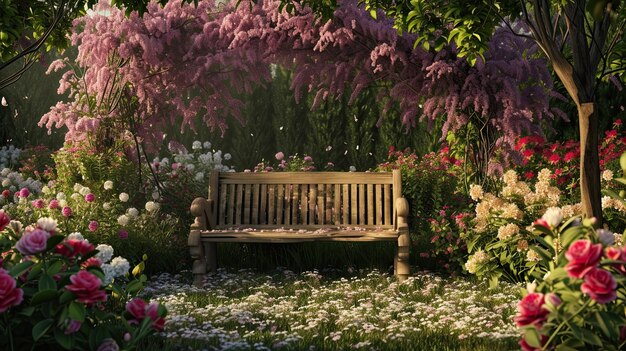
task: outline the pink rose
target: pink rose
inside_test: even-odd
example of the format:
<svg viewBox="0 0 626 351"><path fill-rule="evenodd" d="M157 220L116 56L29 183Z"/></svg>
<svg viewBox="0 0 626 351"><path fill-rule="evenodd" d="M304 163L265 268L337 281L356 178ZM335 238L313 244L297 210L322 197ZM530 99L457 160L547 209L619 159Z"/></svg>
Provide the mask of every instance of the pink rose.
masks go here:
<svg viewBox="0 0 626 351"><path fill-rule="evenodd" d="M165 319L165 318L159 316L158 314L158 310L159 304L155 302L151 302L146 309L146 314L152 321L153 322L151 326L153 328L158 331L162 331L164 329Z"/></svg>
<svg viewBox="0 0 626 351"><path fill-rule="evenodd" d="M26 188L22 188L19 192L19 197L23 198L27 198L30 194L30 191Z"/></svg>
<svg viewBox="0 0 626 351"><path fill-rule="evenodd" d="M143 320L146 314L145 312L147 304L146 303L143 299L139 298L134 298L126 304L126 310L137 320Z"/></svg>
<svg viewBox="0 0 626 351"><path fill-rule="evenodd" d="M2 210L0 210L0 232L3 231L10 222L11 219L10 218L8 214Z"/></svg>
<svg viewBox="0 0 626 351"><path fill-rule="evenodd" d="M23 299L23 290L19 288L16 288L16 282L14 278L8 274L7 270L0 268L0 314L6 311L12 306L16 306L22 303Z"/></svg>
<svg viewBox="0 0 626 351"><path fill-rule="evenodd" d="M304 159L305 162L312 162L313 160L311 156L305 156Z"/></svg>
<svg viewBox="0 0 626 351"><path fill-rule="evenodd" d="M96 351L119 351L119 347L114 339L110 338L107 338L103 340L102 344L98 347Z"/></svg>
<svg viewBox="0 0 626 351"><path fill-rule="evenodd" d="M45 205L45 203L43 199L38 199L31 202L32 206L38 209L43 209Z"/></svg>
<svg viewBox="0 0 626 351"><path fill-rule="evenodd" d="M514 319L518 327L529 325L533 325L538 328L540 328L546 320L547 315L550 311L544 307L546 295L539 293L530 293L520 300L518 304L518 313Z"/></svg>
<svg viewBox="0 0 626 351"><path fill-rule="evenodd" d="M283 152L279 152L275 154L275 158L279 161L283 160L284 158L284 154Z"/></svg>
<svg viewBox="0 0 626 351"><path fill-rule="evenodd" d="M11 197L11 192L8 190L3 190L2 193L2 198L3 196L6 200L7 199Z"/></svg>
<svg viewBox="0 0 626 351"><path fill-rule="evenodd" d="M33 255L45 251L47 245L47 241L50 236L48 232L38 228L28 232L26 232L15 245L15 248L23 254L26 255Z"/></svg>
<svg viewBox="0 0 626 351"><path fill-rule="evenodd" d="M55 252L60 254L69 258L73 258L77 255L85 256L89 253L94 250L94 245L84 240L80 240L70 239L63 243L58 244L55 248Z"/></svg>
<svg viewBox="0 0 626 351"><path fill-rule="evenodd" d="M62 215L65 217L70 217L72 215L72 211L70 207L66 206L62 208Z"/></svg>
<svg viewBox="0 0 626 351"><path fill-rule="evenodd" d="M592 299L601 304L607 303L617 298L616 292L617 284L612 274L604 269L594 268L585 275L585 281L581 286L581 291L591 297Z"/></svg>
<svg viewBox="0 0 626 351"><path fill-rule="evenodd" d="M100 224L96 221L90 221L88 225L88 229L89 231L94 232L98 229L99 225Z"/></svg>
<svg viewBox="0 0 626 351"><path fill-rule="evenodd" d="M592 242L588 240L576 240L569 248L565 255L569 262L565 267L566 270L569 276L575 278L583 278L587 272L596 267L598 264L603 252L602 244L592 244Z"/></svg>
<svg viewBox="0 0 626 351"><path fill-rule="evenodd" d="M605 255L608 259L618 261L626 261L626 252L623 248L609 247L605 249ZM612 266L618 270L621 274L626 274L626 268L624 264L612 264Z"/></svg>
<svg viewBox="0 0 626 351"><path fill-rule="evenodd" d="M59 206L59 201L55 199L54 199L50 201L48 207L50 209L57 209Z"/></svg>
<svg viewBox="0 0 626 351"><path fill-rule="evenodd" d="M128 235L129 235L127 231L125 230L121 230L119 231L118 232L118 237L123 240L128 239Z"/></svg>
<svg viewBox="0 0 626 351"><path fill-rule="evenodd" d="M95 200L95 195L92 193L87 193L89 194L85 195L85 201L90 202L96 201Z"/></svg>
<svg viewBox="0 0 626 351"><path fill-rule="evenodd" d="M64 332L65 335L68 335L76 333L80 328L82 326L82 322L75 320L70 320Z"/></svg>
<svg viewBox="0 0 626 351"><path fill-rule="evenodd" d="M152 327L158 331L162 331L164 327L165 322L165 318L159 316L158 313L159 304L155 302L148 304L141 298L135 298L129 301L126 306L126 310L135 318L128 320L128 323L132 325L136 325L140 323L143 319L147 317L152 320Z"/></svg>
<svg viewBox="0 0 626 351"><path fill-rule="evenodd" d="M85 269L89 267L100 267L102 266L102 262L98 258L94 257L90 257L90 258L86 260L81 264L81 268Z"/></svg>
<svg viewBox="0 0 626 351"><path fill-rule="evenodd" d="M105 291L101 290L100 291L101 281L96 275L84 270L82 270L71 276L69 280L73 283L66 286L67 290L72 292L76 295L79 302L89 305L93 304L99 301L106 301L107 297Z"/></svg>
<svg viewBox="0 0 626 351"><path fill-rule="evenodd" d="M531 224L534 226L542 226L548 229L550 229L550 225L549 224L545 219L541 218L536 220Z"/></svg>

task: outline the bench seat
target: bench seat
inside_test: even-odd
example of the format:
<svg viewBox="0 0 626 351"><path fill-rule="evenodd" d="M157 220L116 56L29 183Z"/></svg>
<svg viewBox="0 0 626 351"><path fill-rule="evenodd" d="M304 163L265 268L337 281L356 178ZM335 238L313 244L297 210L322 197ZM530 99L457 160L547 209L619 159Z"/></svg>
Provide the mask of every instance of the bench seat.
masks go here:
<svg viewBox="0 0 626 351"><path fill-rule="evenodd" d="M197 198L192 202L191 213L196 218L191 227L188 243L193 261L194 284L200 284L204 274L217 268L217 243L294 243L318 241L350 241L357 242L396 241L398 247L394 260L394 272L401 281L409 275L409 251L410 241L407 222L408 203L401 195L401 174L397 169L390 173L338 172L211 173L208 198Z"/></svg>

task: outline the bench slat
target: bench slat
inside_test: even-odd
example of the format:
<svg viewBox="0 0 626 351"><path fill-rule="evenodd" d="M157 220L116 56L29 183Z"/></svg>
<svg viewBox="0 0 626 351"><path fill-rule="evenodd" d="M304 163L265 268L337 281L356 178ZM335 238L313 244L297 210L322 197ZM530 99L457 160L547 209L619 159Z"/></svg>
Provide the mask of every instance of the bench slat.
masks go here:
<svg viewBox="0 0 626 351"><path fill-rule="evenodd" d="M284 223L286 225L290 225L291 223L291 207L292 199L291 197L293 185L289 184L285 186L284 198L285 196L285 207L284 214L285 218Z"/></svg>
<svg viewBox="0 0 626 351"><path fill-rule="evenodd" d="M232 240L232 242L299 242L312 240L321 241L319 240L338 241L388 241L397 240L398 233L393 231L359 231L338 230L334 231L300 233L292 231L280 232L276 231L254 232L201 232L202 241L228 242Z"/></svg>
<svg viewBox="0 0 626 351"><path fill-rule="evenodd" d="M219 216L218 225L222 225L226 224L226 219L227 219L226 215L227 193L227 186L222 186L220 189L220 195Z"/></svg>
<svg viewBox="0 0 626 351"><path fill-rule="evenodd" d="M357 193L357 184L351 184L350 198L351 206L351 225L356 225L358 222L358 214Z"/></svg>
<svg viewBox="0 0 626 351"><path fill-rule="evenodd" d="M219 188L219 171L214 170L210 172L209 188L208 199L212 200L213 207L210 209L211 223L214 225L218 225Z"/></svg>
<svg viewBox="0 0 626 351"><path fill-rule="evenodd" d="M359 220L358 225L362 225L366 224L366 215L365 210L366 206L365 189L366 184L359 184L358 187L358 198L357 200L359 204Z"/></svg>
<svg viewBox="0 0 626 351"><path fill-rule="evenodd" d="M267 203L267 185L265 184L261 184L260 189L260 215L259 213L260 220L260 224L267 224L267 213L266 209Z"/></svg>
<svg viewBox="0 0 626 351"><path fill-rule="evenodd" d="M311 225L317 224L316 221L316 210L317 196L318 192L317 185L313 184L309 186L309 190L308 207L309 207L308 214L309 212L308 220L308 224L313 224Z"/></svg>
<svg viewBox="0 0 626 351"><path fill-rule="evenodd" d="M243 224L250 224L251 206L252 208L251 194L253 185L251 184L249 185L244 185L245 190L244 191L244 197L242 205L244 206L243 216Z"/></svg>
<svg viewBox="0 0 626 351"><path fill-rule="evenodd" d="M333 223L332 212L333 201L332 200L332 190L333 186L331 185L326 185L325 188L325 216L323 224L331 224Z"/></svg>
<svg viewBox="0 0 626 351"><path fill-rule="evenodd" d="M350 207L349 198L349 188L348 184L343 184L342 187L343 192L342 203L342 224L344 225L348 225L349 223L349 211Z"/></svg>
<svg viewBox="0 0 626 351"><path fill-rule="evenodd" d="M228 215L226 223L229 224L235 224L234 219L235 199L235 186L236 185L232 184L228 186L229 197L228 202Z"/></svg>
<svg viewBox="0 0 626 351"><path fill-rule="evenodd" d="M278 225L282 225L283 223L283 218L284 200L284 196L285 186L281 184L280 184L278 185L277 186L277 196L276 217L276 224Z"/></svg>
<svg viewBox="0 0 626 351"><path fill-rule="evenodd" d="M251 224L259 224L259 204L260 196L259 192L260 190L260 186L259 184L255 184L253 185L252 196L252 213Z"/></svg>
<svg viewBox="0 0 626 351"><path fill-rule="evenodd" d="M300 224L306 225L308 224L307 219L308 221L308 184L302 184L301 187L301 195L299 207L300 207L301 213Z"/></svg>
<svg viewBox="0 0 626 351"><path fill-rule="evenodd" d="M393 184L392 174L384 172L351 172L347 173L335 172L281 172L259 173L250 173L220 172L220 183L225 184L349 184L353 183L358 184Z"/></svg>
<svg viewBox="0 0 626 351"><path fill-rule="evenodd" d="M272 184L268 185L268 224L274 224L275 222L276 199L275 192L275 190L276 186L277 185Z"/></svg>
<svg viewBox="0 0 626 351"><path fill-rule="evenodd" d="M375 224L378 225L383 225L383 208L382 185L379 184L375 186L376 188L376 220Z"/></svg>
<svg viewBox="0 0 626 351"><path fill-rule="evenodd" d="M299 196L299 185L295 184L293 185L292 194L291 212L292 211L291 225L296 225L298 224Z"/></svg>
<svg viewBox="0 0 626 351"><path fill-rule="evenodd" d="M391 215L391 186L385 183L384 188L384 210L383 208L384 214L384 225L390 225L392 224Z"/></svg>
<svg viewBox="0 0 626 351"><path fill-rule="evenodd" d="M368 218L367 223L369 225L374 225L374 214L375 210L374 205L374 185L369 184L371 185L367 185L367 214Z"/></svg>
<svg viewBox="0 0 626 351"><path fill-rule="evenodd" d="M338 226L341 222L341 185L337 184L333 184L334 194L334 204L332 212L333 212L333 222L331 222Z"/></svg>
<svg viewBox="0 0 626 351"><path fill-rule="evenodd" d="M235 210L235 222L233 222L237 225L241 224L243 208L243 184L236 184L236 189Z"/></svg>

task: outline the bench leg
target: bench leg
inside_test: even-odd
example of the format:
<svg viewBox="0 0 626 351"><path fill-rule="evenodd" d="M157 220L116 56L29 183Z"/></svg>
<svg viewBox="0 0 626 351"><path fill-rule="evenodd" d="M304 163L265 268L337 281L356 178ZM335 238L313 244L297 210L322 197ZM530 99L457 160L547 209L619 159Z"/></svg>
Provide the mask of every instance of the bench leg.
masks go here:
<svg viewBox="0 0 626 351"><path fill-rule="evenodd" d="M408 231L401 233L398 238L398 246L394 260L394 273L399 281L404 281L409 277L410 273L410 264L409 259L410 255L409 251L410 243L410 237Z"/></svg>
<svg viewBox="0 0 626 351"><path fill-rule="evenodd" d="M206 267L209 272L215 272L217 269L217 243L204 243L204 249L205 255Z"/></svg>
<svg viewBox="0 0 626 351"><path fill-rule="evenodd" d="M188 239L188 244L192 260L192 264L193 284L196 286L201 286L202 280L206 272L206 260L205 256L204 247L200 241L200 233L197 231L192 231Z"/></svg>

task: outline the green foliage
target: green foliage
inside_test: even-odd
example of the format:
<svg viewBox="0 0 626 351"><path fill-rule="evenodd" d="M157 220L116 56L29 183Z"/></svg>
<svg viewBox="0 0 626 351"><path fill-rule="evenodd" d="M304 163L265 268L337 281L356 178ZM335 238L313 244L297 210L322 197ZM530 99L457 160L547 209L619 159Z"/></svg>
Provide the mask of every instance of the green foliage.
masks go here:
<svg viewBox="0 0 626 351"><path fill-rule="evenodd" d="M440 210L448 210L457 214L465 209L468 203L467 199L459 190L458 174L462 171L457 160L449 156L447 148L443 148L439 154L429 153L420 158L408 149L396 151L392 146L389 151L387 161L378 165L376 171L389 171L400 168L402 176L402 190L404 197L408 200L410 212L409 219L409 227L414 237L424 238L434 244L430 254L450 262L455 261L457 255L461 255L462 249L452 257L445 257L444 251L448 250L449 245L461 245L457 242L458 234L452 234L448 243L447 236L448 232L442 233L443 228L431 228L432 221L440 217ZM444 241L439 242L438 238L434 240L432 239L443 236ZM418 250L413 250L413 252L421 251L425 248Z"/></svg>
<svg viewBox="0 0 626 351"><path fill-rule="evenodd" d="M132 276L127 271L129 266L118 268L111 264L114 270L121 269L114 278L108 278L105 260L93 245L81 239L67 239L56 227L56 222L43 218L28 227L16 221L5 228L6 222L0 225L0 250L2 254L2 267L1 271L3 308L0 312L0 348L7 350L42 349L93 350L107 343L133 351L142 340L153 335L167 311L160 305L158 315L145 313L139 318L124 311L124 306L141 291L147 279L141 267L135 269ZM31 252L24 252L26 237L35 235L35 231L46 233L47 245Z"/></svg>

